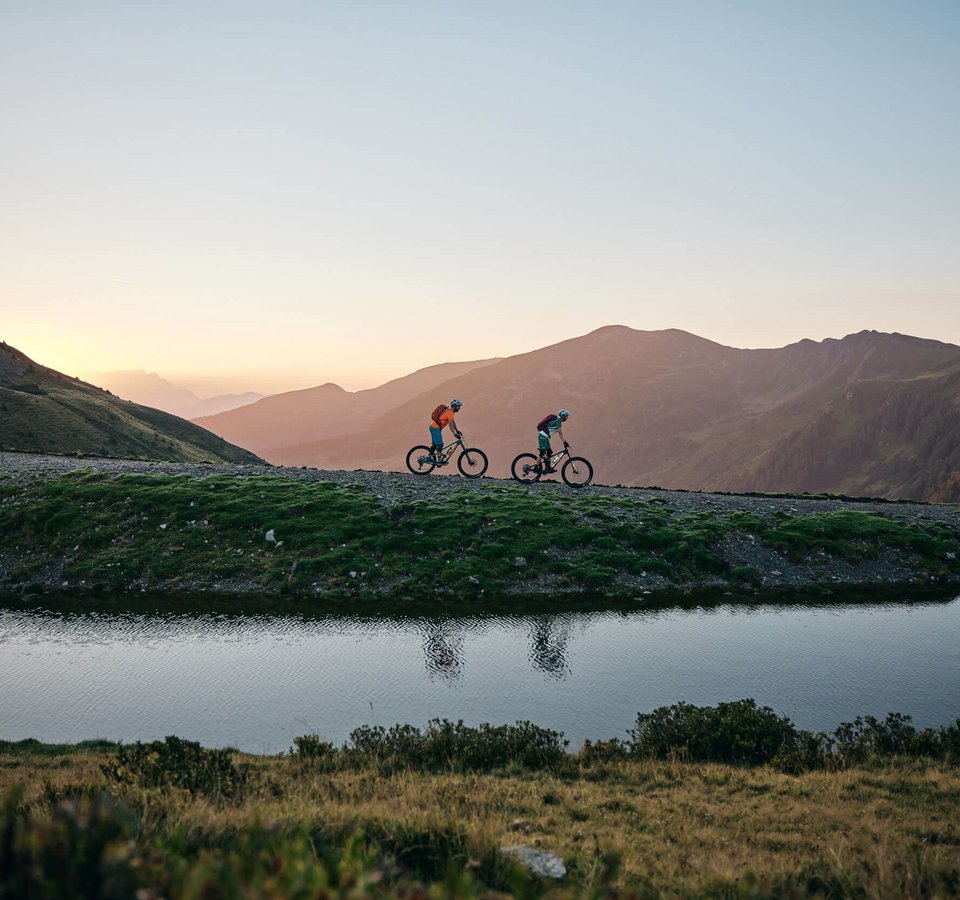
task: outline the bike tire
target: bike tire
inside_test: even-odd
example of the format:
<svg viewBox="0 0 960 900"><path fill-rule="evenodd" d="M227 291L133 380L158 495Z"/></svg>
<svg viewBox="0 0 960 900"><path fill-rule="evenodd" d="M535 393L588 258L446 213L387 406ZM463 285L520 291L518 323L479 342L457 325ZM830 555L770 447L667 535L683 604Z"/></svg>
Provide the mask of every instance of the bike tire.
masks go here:
<svg viewBox="0 0 960 900"><path fill-rule="evenodd" d="M436 466L436 462L432 459L431 452L432 448L425 445L417 445L410 449L406 457L406 463L407 467L412 474L422 476L430 474Z"/></svg>
<svg viewBox="0 0 960 900"><path fill-rule="evenodd" d="M511 464L511 472L514 479L519 482L525 484L531 484L539 481L542 473L539 471L531 471L524 473L523 466L526 465L535 466L539 459L535 454L529 453L518 454Z"/></svg>
<svg viewBox="0 0 960 900"><path fill-rule="evenodd" d="M468 478L479 478L483 476L488 467L488 458L484 452L476 448L464 448L457 460L458 469L462 475Z"/></svg>
<svg viewBox="0 0 960 900"><path fill-rule="evenodd" d="M593 468L591 463L586 459L582 457L570 457L564 464L561 470L561 476L564 482L569 486L573 488L580 488L589 485L593 477Z"/></svg>

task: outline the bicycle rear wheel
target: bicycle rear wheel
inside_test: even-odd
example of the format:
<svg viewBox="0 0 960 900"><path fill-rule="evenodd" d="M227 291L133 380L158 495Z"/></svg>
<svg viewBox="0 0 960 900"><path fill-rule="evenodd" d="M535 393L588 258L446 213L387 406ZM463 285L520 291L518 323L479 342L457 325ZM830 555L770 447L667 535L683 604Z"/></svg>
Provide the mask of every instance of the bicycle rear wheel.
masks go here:
<svg viewBox="0 0 960 900"><path fill-rule="evenodd" d="M459 457L457 463L459 470L464 477L473 478L479 478L484 474L488 466L488 460L486 454L481 450L474 448L464 448Z"/></svg>
<svg viewBox="0 0 960 900"><path fill-rule="evenodd" d="M411 473L418 475L428 475L436 466L436 462L431 453L431 448L425 445L418 445L410 449L406 457L406 464Z"/></svg>
<svg viewBox="0 0 960 900"><path fill-rule="evenodd" d="M535 454L529 453L525 453L517 456L513 461L511 467L511 471L514 479L522 483L529 484L537 482L541 478L541 473L537 466L538 462L538 458Z"/></svg>
<svg viewBox="0 0 960 900"><path fill-rule="evenodd" d="M591 482L593 475L593 468L591 464L587 459L580 457L572 457L566 461L561 470L561 475L563 480L568 486L576 488L584 487Z"/></svg>

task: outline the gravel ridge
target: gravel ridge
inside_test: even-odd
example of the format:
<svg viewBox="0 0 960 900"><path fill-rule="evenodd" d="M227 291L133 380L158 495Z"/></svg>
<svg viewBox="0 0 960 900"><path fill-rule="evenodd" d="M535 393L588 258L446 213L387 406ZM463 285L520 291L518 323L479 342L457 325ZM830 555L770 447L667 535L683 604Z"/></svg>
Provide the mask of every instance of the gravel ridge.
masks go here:
<svg viewBox="0 0 960 900"><path fill-rule="evenodd" d="M383 505L449 496L454 491L482 491L511 487L517 490L574 496L591 493L657 502L677 517L704 510L722 515L739 509L772 520L778 513L799 516L839 510L864 511L922 527L932 523L945 523L960 530L960 504L930 504L917 502L785 495L713 493L652 488L594 485L578 491L554 480L524 487L509 479L469 479L456 475L416 476L402 473L360 470L332 471L304 468L225 464L194 464L100 458L82 458L0 452L0 477L25 486L71 471L88 471L114 476L130 473L184 474L193 477L227 475L294 479L303 482L331 482L342 485L360 484ZM900 586L922 586L948 590L960 583L960 574L934 578L915 564L892 553L855 563L820 553L800 561L789 558L745 534L731 534L718 549L729 567L754 566L760 574L751 584L734 584L719 578L680 586L660 576L635 577L617 587L644 599L686 591L736 592L749 594L810 589L888 589ZM257 593L256 584L225 584L222 591L233 595ZM517 585L517 593L557 594L547 587L527 582ZM960 558L960 540L956 552L950 559Z"/></svg>
<svg viewBox="0 0 960 900"><path fill-rule="evenodd" d="M131 473L185 474L194 477L230 474L240 477L264 476L286 478L307 482L331 482L339 484L362 484L384 502L442 496L452 490L481 490L490 485L522 487L512 480L491 478L469 479L456 474L420 476L376 470L324 470L311 468L225 464L199 464L86 457L81 458L8 452L0 452L0 474L18 480L57 475L72 471L89 471L112 475ZM787 494L739 494L644 487L593 485L576 491L556 479L547 479L524 488L532 492L557 491L575 496L586 492L637 499L659 498L680 512L710 509L719 511L744 510L767 516L784 509L803 514L849 509L891 516L906 521L940 521L960 525L960 504L934 503L876 498L823 497Z"/></svg>

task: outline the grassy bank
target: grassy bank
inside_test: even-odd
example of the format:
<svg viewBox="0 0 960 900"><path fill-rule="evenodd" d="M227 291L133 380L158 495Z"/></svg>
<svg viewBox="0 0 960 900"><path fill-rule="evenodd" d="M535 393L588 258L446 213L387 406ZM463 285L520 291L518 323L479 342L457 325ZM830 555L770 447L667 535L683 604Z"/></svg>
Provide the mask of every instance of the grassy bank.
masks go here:
<svg viewBox="0 0 960 900"><path fill-rule="evenodd" d="M595 592L618 596L709 586L749 590L755 587L834 586L850 583L952 582L960 578L960 532L949 522L918 522L858 509L798 514L785 501L775 513L761 516L750 509L680 509L657 497L538 492L492 483L470 490L455 486L428 499L379 496L363 483L303 482L285 478L135 474L115 476L80 472L30 481L0 480L0 587L28 591L205 591L337 598L464 597L553 592L569 596Z"/></svg>
<svg viewBox="0 0 960 900"><path fill-rule="evenodd" d="M743 749L773 746L801 733L786 720L745 700L713 708L673 706L638 717L637 728L618 750L600 742L568 754L560 734L529 726L470 729L438 722L430 731L361 729L340 749L307 735L282 757L253 757L175 740L123 747L98 742L60 747L27 742L0 744L0 789L7 798L0 828L0 896L63 896L67 885L71 896L149 897L488 896L497 891L526 896L885 897L954 896L960 888L960 830L956 813L960 792L958 727L917 732L903 717L850 722L834 731L828 755L812 767L785 771L781 761ZM501 848L520 844L558 854L567 864L568 877L550 885L518 870ZM664 719L684 723L665 741ZM713 762L718 753L740 761ZM646 726L657 720L656 742Z"/></svg>

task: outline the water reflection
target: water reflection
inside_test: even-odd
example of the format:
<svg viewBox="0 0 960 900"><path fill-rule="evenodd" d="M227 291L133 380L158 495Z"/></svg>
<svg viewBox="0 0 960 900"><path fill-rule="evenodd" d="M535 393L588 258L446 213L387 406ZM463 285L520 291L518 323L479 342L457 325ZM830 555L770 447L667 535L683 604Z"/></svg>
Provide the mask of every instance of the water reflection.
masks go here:
<svg viewBox="0 0 960 900"><path fill-rule="evenodd" d="M535 668L544 673L557 679L562 679L568 674L567 653L567 644L571 631L571 623L567 616L538 616L531 619L529 635L530 645L528 657Z"/></svg>
<svg viewBox="0 0 960 900"><path fill-rule="evenodd" d="M450 620L424 621L424 632L422 648L427 672L432 676L438 676L450 680L455 680L462 674L464 662L464 630L456 621Z"/></svg>
<svg viewBox="0 0 960 900"><path fill-rule="evenodd" d="M681 700L704 705L748 696L791 716L801 728L828 729L859 714L911 713L918 725L944 724L960 716L960 657L955 648L960 629L960 601L942 603L757 607L731 606L684 610L571 612L553 615L364 618L344 616L131 614L0 609L0 739L78 740L100 736L123 740L150 739L174 733L215 746L229 744L262 753L286 749L295 735L315 732L338 742L361 724L425 723L432 717L501 723L527 719L565 732L572 742L623 735L638 713Z"/></svg>

